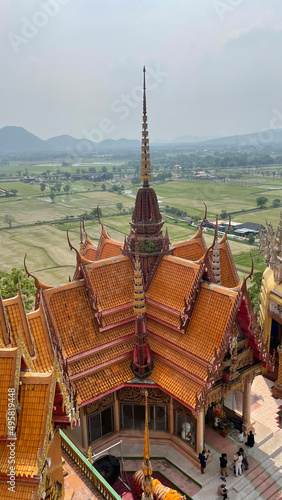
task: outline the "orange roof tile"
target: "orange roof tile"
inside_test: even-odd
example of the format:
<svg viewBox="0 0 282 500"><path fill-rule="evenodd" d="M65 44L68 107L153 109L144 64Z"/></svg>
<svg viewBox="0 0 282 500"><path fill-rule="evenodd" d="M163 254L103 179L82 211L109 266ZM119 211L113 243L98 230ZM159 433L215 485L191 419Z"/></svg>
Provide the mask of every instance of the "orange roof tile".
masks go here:
<svg viewBox="0 0 282 500"><path fill-rule="evenodd" d="M99 256L99 260L105 259L111 257L117 256L118 255L122 255L122 251L121 248L123 245L122 243L113 241L114 240L107 241L107 240L103 242Z"/></svg>
<svg viewBox="0 0 282 500"><path fill-rule="evenodd" d="M220 271L221 285L231 288L238 286L240 284L240 280L238 275L231 251L228 240L226 234L219 243L220 257Z"/></svg>
<svg viewBox="0 0 282 500"><path fill-rule="evenodd" d="M147 302L146 303L146 311L148 315L154 316L154 317L163 321L179 329L180 327L180 318L179 314L177 315L167 310L158 307L158 305Z"/></svg>
<svg viewBox="0 0 282 500"><path fill-rule="evenodd" d="M8 408L8 389L14 388L15 372L16 362L17 348L4 348L0 350L0 374L1 372L0 380L0 438L7 436L6 415Z"/></svg>
<svg viewBox="0 0 282 500"><path fill-rule="evenodd" d="M111 325L130 318L134 317L133 305L128 306L130 307L126 307L117 311L114 311L108 314L102 315L102 325L103 327Z"/></svg>
<svg viewBox="0 0 282 500"><path fill-rule="evenodd" d="M96 260L96 255L97 245L94 244L91 240L88 235L86 236L85 245L81 244L80 253L80 254L88 260L92 261Z"/></svg>
<svg viewBox="0 0 282 500"><path fill-rule="evenodd" d="M128 353L133 350L134 342L134 338L131 338L126 341L118 343L107 348L99 351L93 354L86 357L83 357L76 361L70 361L68 364L68 372L71 376L82 372L85 370L89 369L106 362L111 361L124 354Z"/></svg>
<svg viewBox="0 0 282 500"><path fill-rule="evenodd" d="M21 385L19 398L21 407L18 416L16 449L15 448L16 462L16 475L33 477L37 472L37 456L38 448L42 450L46 429L46 422L49 402L52 374L33 374L26 372L21 377L22 385ZM3 475L9 473L9 466L8 462L9 450L5 441L0 441L0 469Z"/></svg>
<svg viewBox="0 0 282 500"><path fill-rule="evenodd" d="M94 317L94 312L90 305L84 281L79 281L60 287L47 290L43 292L45 298L53 319L54 325L60 339L61 337L63 349L67 358L85 351L96 345L98 333L98 327L97 322Z"/></svg>
<svg viewBox="0 0 282 500"><path fill-rule="evenodd" d="M219 347L226 329L235 301L238 296L238 292L226 289L215 285L202 283L200 291L197 298L187 330L185 334L181 334L148 318L147 326L148 330L165 339L192 354L210 363L214 356L214 350Z"/></svg>
<svg viewBox="0 0 282 500"><path fill-rule="evenodd" d="M62 341L63 350L66 358L70 358L76 355L128 335L134 332L134 322L130 322L120 326L108 329L104 332L99 332L98 325L88 299L84 281L71 283L67 285L49 290L43 291L47 306L52 316L54 326L58 334Z"/></svg>
<svg viewBox="0 0 282 500"><path fill-rule="evenodd" d="M52 349L51 344L50 338L48 333L45 318L41 306L40 308L32 313L27 314L29 324L34 340L35 349L36 353L36 357L33 361L36 372L49 372L53 371L54 361L54 354Z"/></svg>
<svg viewBox="0 0 282 500"><path fill-rule="evenodd" d="M154 369L150 378L156 383L160 386L166 391L174 397L181 401L192 408L195 408L196 402L196 394L200 393L203 388L203 384L199 383L173 368L173 367L160 360L154 356L153 358L154 362Z"/></svg>
<svg viewBox="0 0 282 500"><path fill-rule="evenodd" d="M0 481L0 498L7 500L11 499L16 500L17 498L21 500L27 500L36 499L39 483L33 484L23 484L22 482L16 481L15 488L15 492L11 491L8 489L10 485L6 481L4 482Z"/></svg>
<svg viewBox="0 0 282 500"><path fill-rule="evenodd" d="M84 252L80 254L86 258L86 259L90 261L94 261L96 258L96 248L94 248L88 247L85 252Z"/></svg>
<svg viewBox="0 0 282 500"><path fill-rule="evenodd" d="M174 256L164 256L152 280L151 284L147 293L147 297L153 300L178 311L183 311L184 307L184 298L188 296L200 266L193 262L186 261Z"/></svg>
<svg viewBox="0 0 282 500"><path fill-rule="evenodd" d="M185 242L181 242L173 244L174 249L173 251L173 255L184 259L193 261L197 261L204 255L205 251L205 246L202 239L200 238L196 240L189 240Z"/></svg>
<svg viewBox="0 0 282 500"><path fill-rule="evenodd" d="M100 260L111 257L117 256L122 254L121 248L123 245L122 243L115 241L111 239L102 223L100 221L101 225L101 234L96 253L96 260Z"/></svg>
<svg viewBox="0 0 282 500"><path fill-rule="evenodd" d="M19 330L31 356L35 355L34 354L34 350L33 341L30 331L23 303L23 302L21 297L19 293L16 297L4 300L3 302L6 316L9 322L11 329L11 334L12 346L16 346L18 344L18 340Z"/></svg>
<svg viewBox="0 0 282 500"><path fill-rule="evenodd" d="M150 335L148 335L149 344L153 353L166 359L184 370L201 379L203 382L207 380L207 366L203 364L184 353L173 348L172 346L160 341L154 337Z"/></svg>
<svg viewBox="0 0 282 500"><path fill-rule="evenodd" d="M86 267L94 294L97 295L98 309L102 311L125 304L132 302L134 295L134 270L132 264L127 256L117 256L117 257L95 262Z"/></svg>
<svg viewBox="0 0 282 500"><path fill-rule="evenodd" d="M131 356L116 363L114 363L87 376L73 381L74 384L81 399L82 403L113 389L116 387L121 385L133 378L133 374L130 367Z"/></svg>

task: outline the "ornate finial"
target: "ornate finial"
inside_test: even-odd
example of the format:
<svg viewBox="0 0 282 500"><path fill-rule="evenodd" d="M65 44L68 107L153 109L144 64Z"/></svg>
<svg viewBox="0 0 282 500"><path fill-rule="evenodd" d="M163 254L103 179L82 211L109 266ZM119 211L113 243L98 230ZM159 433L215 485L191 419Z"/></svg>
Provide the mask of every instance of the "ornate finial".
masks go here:
<svg viewBox="0 0 282 500"><path fill-rule="evenodd" d="M144 443L143 457L145 460L149 460L150 458L150 446L149 439L148 420L148 412L147 403L148 393L149 392L145 391L145 424Z"/></svg>
<svg viewBox="0 0 282 500"><path fill-rule="evenodd" d="M140 179L143 183L143 187L149 186L149 181L152 178L151 173L150 164L149 141L147 126L147 118L146 95L146 85L145 74L146 70L144 65L143 71L144 75L143 86L143 114L142 135L141 160Z"/></svg>
<svg viewBox="0 0 282 500"><path fill-rule="evenodd" d="M148 418L148 414L147 401L148 393L146 390L145 395L145 421L144 444L143 457L144 459L142 465L142 469L144 476L142 487L143 491L142 496L142 500L153 500L153 496L152 491L153 483L151 475L152 473L152 467L150 461L150 445L149 441Z"/></svg>
<svg viewBox="0 0 282 500"><path fill-rule="evenodd" d="M143 115L146 115L147 111L146 106L146 74L146 69L144 65L143 70Z"/></svg>
<svg viewBox="0 0 282 500"><path fill-rule="evenodd" d="M88 453L88 459L91 464L92 464L92 450L91 446L89 446Z"/></svg>
<svg viewBox="0 0 282 500"><path fill-rule="evenodd" d="M220 278L220 253L218 243L218 216L216 215L215 233L214 237L214 241L212 247L213 248L212 252L212 269L214 274L215 280L217 284L220 284L221 279Z"/></svg>
<svg viewBox="0 0 282 500"><path fill-rule="evenodd" d="M142 316L146 311L144 296L143 284L141 268L138 258L138 251L137 249L136 258L134 276L134 304L133 309L136 316Z"/></svg>

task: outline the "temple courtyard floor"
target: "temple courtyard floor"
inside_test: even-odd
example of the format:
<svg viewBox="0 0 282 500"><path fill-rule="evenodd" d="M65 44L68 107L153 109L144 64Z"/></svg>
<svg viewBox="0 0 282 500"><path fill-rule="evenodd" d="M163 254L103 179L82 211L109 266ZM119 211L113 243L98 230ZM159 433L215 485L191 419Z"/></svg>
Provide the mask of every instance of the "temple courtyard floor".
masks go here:
<svg viewBox="0 0 282 500"><path fill-rule="evenodd" d="M218 487L223 482L220 478L219 458L222 452L227 453L228 461L228 475L226 483L230 500L253 500L257 499L278 500L282 499L282 430L279 425L278 413L282 406L282 399L276 399L272 397L271 389L273 382L260 375L255 378L252 387L252 399L251 416L255 431L255 446L251 448L246 447L237 440L238 432L234 430L225 438L217 431L206 425L205 445L210 451L211 460L208 464L204 475L181 455L169 447L157 445L151 445L152 468L167 479L171 485L194 500L216 500L220 498L217 493ZM64 455L66 461L65 468L69 471L65 479L66 500L90 500L101 497L89 483L87 488L83 477L71 462L69 458ZM143 446L123 443L124 468L128 473L141 469L142 461ZM236 478L233 472L233 455L242 445L248 454L249 469ZM131 493L125 488L113 486L124 500L136 499L136 495ZM237 409L240 410L240 399L237 403Z"/></svg>

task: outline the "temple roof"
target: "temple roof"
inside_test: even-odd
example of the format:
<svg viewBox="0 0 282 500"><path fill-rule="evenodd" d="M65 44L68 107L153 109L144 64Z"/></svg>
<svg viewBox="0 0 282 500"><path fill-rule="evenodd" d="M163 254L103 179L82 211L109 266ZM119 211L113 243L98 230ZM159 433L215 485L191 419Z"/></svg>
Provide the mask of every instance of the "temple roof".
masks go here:
<svg viewBox="0 0 282 500"><path fill-rule="evenodd" d="M179 371L168 365L154 356L154 369L150 378L157 384L176 399L193 409L196 407L196 394L200 392L203 389L204 385L187 376Z"/></svg>
<svg viewBox="0 0 282 500"><path fill-rule="evenodd" d="M90 402L100 396L100 395L116 389L118 387L123 387L125 383L132 379L132 372L130 366L131 356L130 356L120 361L110 364L105 367L100 369L89 375L74 381L73 382L81 399L82 402Z"/></svg>
<svg viewBox="0 0 282 500"><path fill-rule="evenodd" d="M174 256L164 256L157 270L147 293L147 298L169 307L179 312L183 310L184 306L184 298L188 296L200 266L196 263L184 260Z"/></svg>
<svg viewBox="0 0 282 500"><path fill-rule="evenodd" d="M184 241L178 242L173 244L173 255L185 259L193 261L198 261L205 253L207 249L207 246L202 234L201 226L199 229L191 239Z"/></svg>
<svg viewBox="0 0 282 500"><path fill-rule="evenodd" d="M89 265L86 270L92 287L93 292L98 298L97 306L99 311L109 310L115 307L133 302L134 280L134 269L128 257L123 255L112 258L101 260Z"/></svg>
<svg viewBox="0 0 282 500"><path fill-rule="evenodd" d="M14 387L15 374L16 362L17 349L15 346L14 348L0 349L0 374L1 372L0 382L0 439L7 436L6 414L8 406L8 398L9 392L7 390Z"/></svg>
<svg viewBox="0 0 282 500"><path fill-rule="evenodd" d="M45 374L23 373L21 377L21 390L20 399L21 409L18 415L17 434L16 449L15 451L17 463L16 469L18 476L32 477L38 473L37 458L38 449L42 450L45 437L45 433L49 402L52 374ZM7 474L10 470L8 459L10 451L7 445L7 441L0 441L0 469L2 474Z"/></svg>
<svg viewBox="0 0 282 500"><path fill-rule="evenodd" d="M6 500L13 499L15 500L15 492L16 492L18 498L22 500L29 500L34 498L35 500L38 488L38 484L25 484L21 482L17 481L16 480L15 490L11 490L9 491L6 479L3 481L0 480L0 498L2 498Z"/></svg>

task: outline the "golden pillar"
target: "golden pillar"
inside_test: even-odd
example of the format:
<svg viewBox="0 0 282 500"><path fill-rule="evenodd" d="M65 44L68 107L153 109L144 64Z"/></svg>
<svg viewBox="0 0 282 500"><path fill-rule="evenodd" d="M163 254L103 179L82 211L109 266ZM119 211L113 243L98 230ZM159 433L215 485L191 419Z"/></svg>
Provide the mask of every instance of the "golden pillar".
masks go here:
<svg viewBox="0 0 282 500"><path fill-rule="evenodd" d="M169 422L168 420L169 426L169 432L170 434L174 434L174 410L173 403L173 399L170 395L169 406Z"/></svg>
<svg viewBox="0 0 282 500"><path fill-rule="evenodd" d="M203 450L204 446L204 411L202 408L199 412L197 420L196 439L196 452L199 453Z"/></svg>
<svg viewBox="0 0 282 500"><path fill-rule="evenodd" d="M113 407L114 419L114 431L119 433L121 425L120 424L120 419L119 402L117 397L117 393L115 391L114 396L114 403Z"/></svg>
<svg viewBox="0 0 282 500"><path fill-rule="evenodd" d="M244 385L243 402L243 424L242 429L245 434L248 434L250 430L254 430L253 429L251 422L251 390L252 382L248 376L245 379Z"/></svg>
<svg viewBox="0 0 282 500"><path fill-rule="evenodd" d="M83 448L88 448L89 443L88 434L88 427L86 407L82 407L81 409L80 407L80 416L81 428L82 440L82 444Z"/></svg>
<svg viewBox="0 0 282 500"><path fill-rule="evenodd" d="M272 389L272 392L275 397L280 398L282 399L282 346L278 346L277 348L277 352L279 357L278 376L276 381Z"/></svg>

